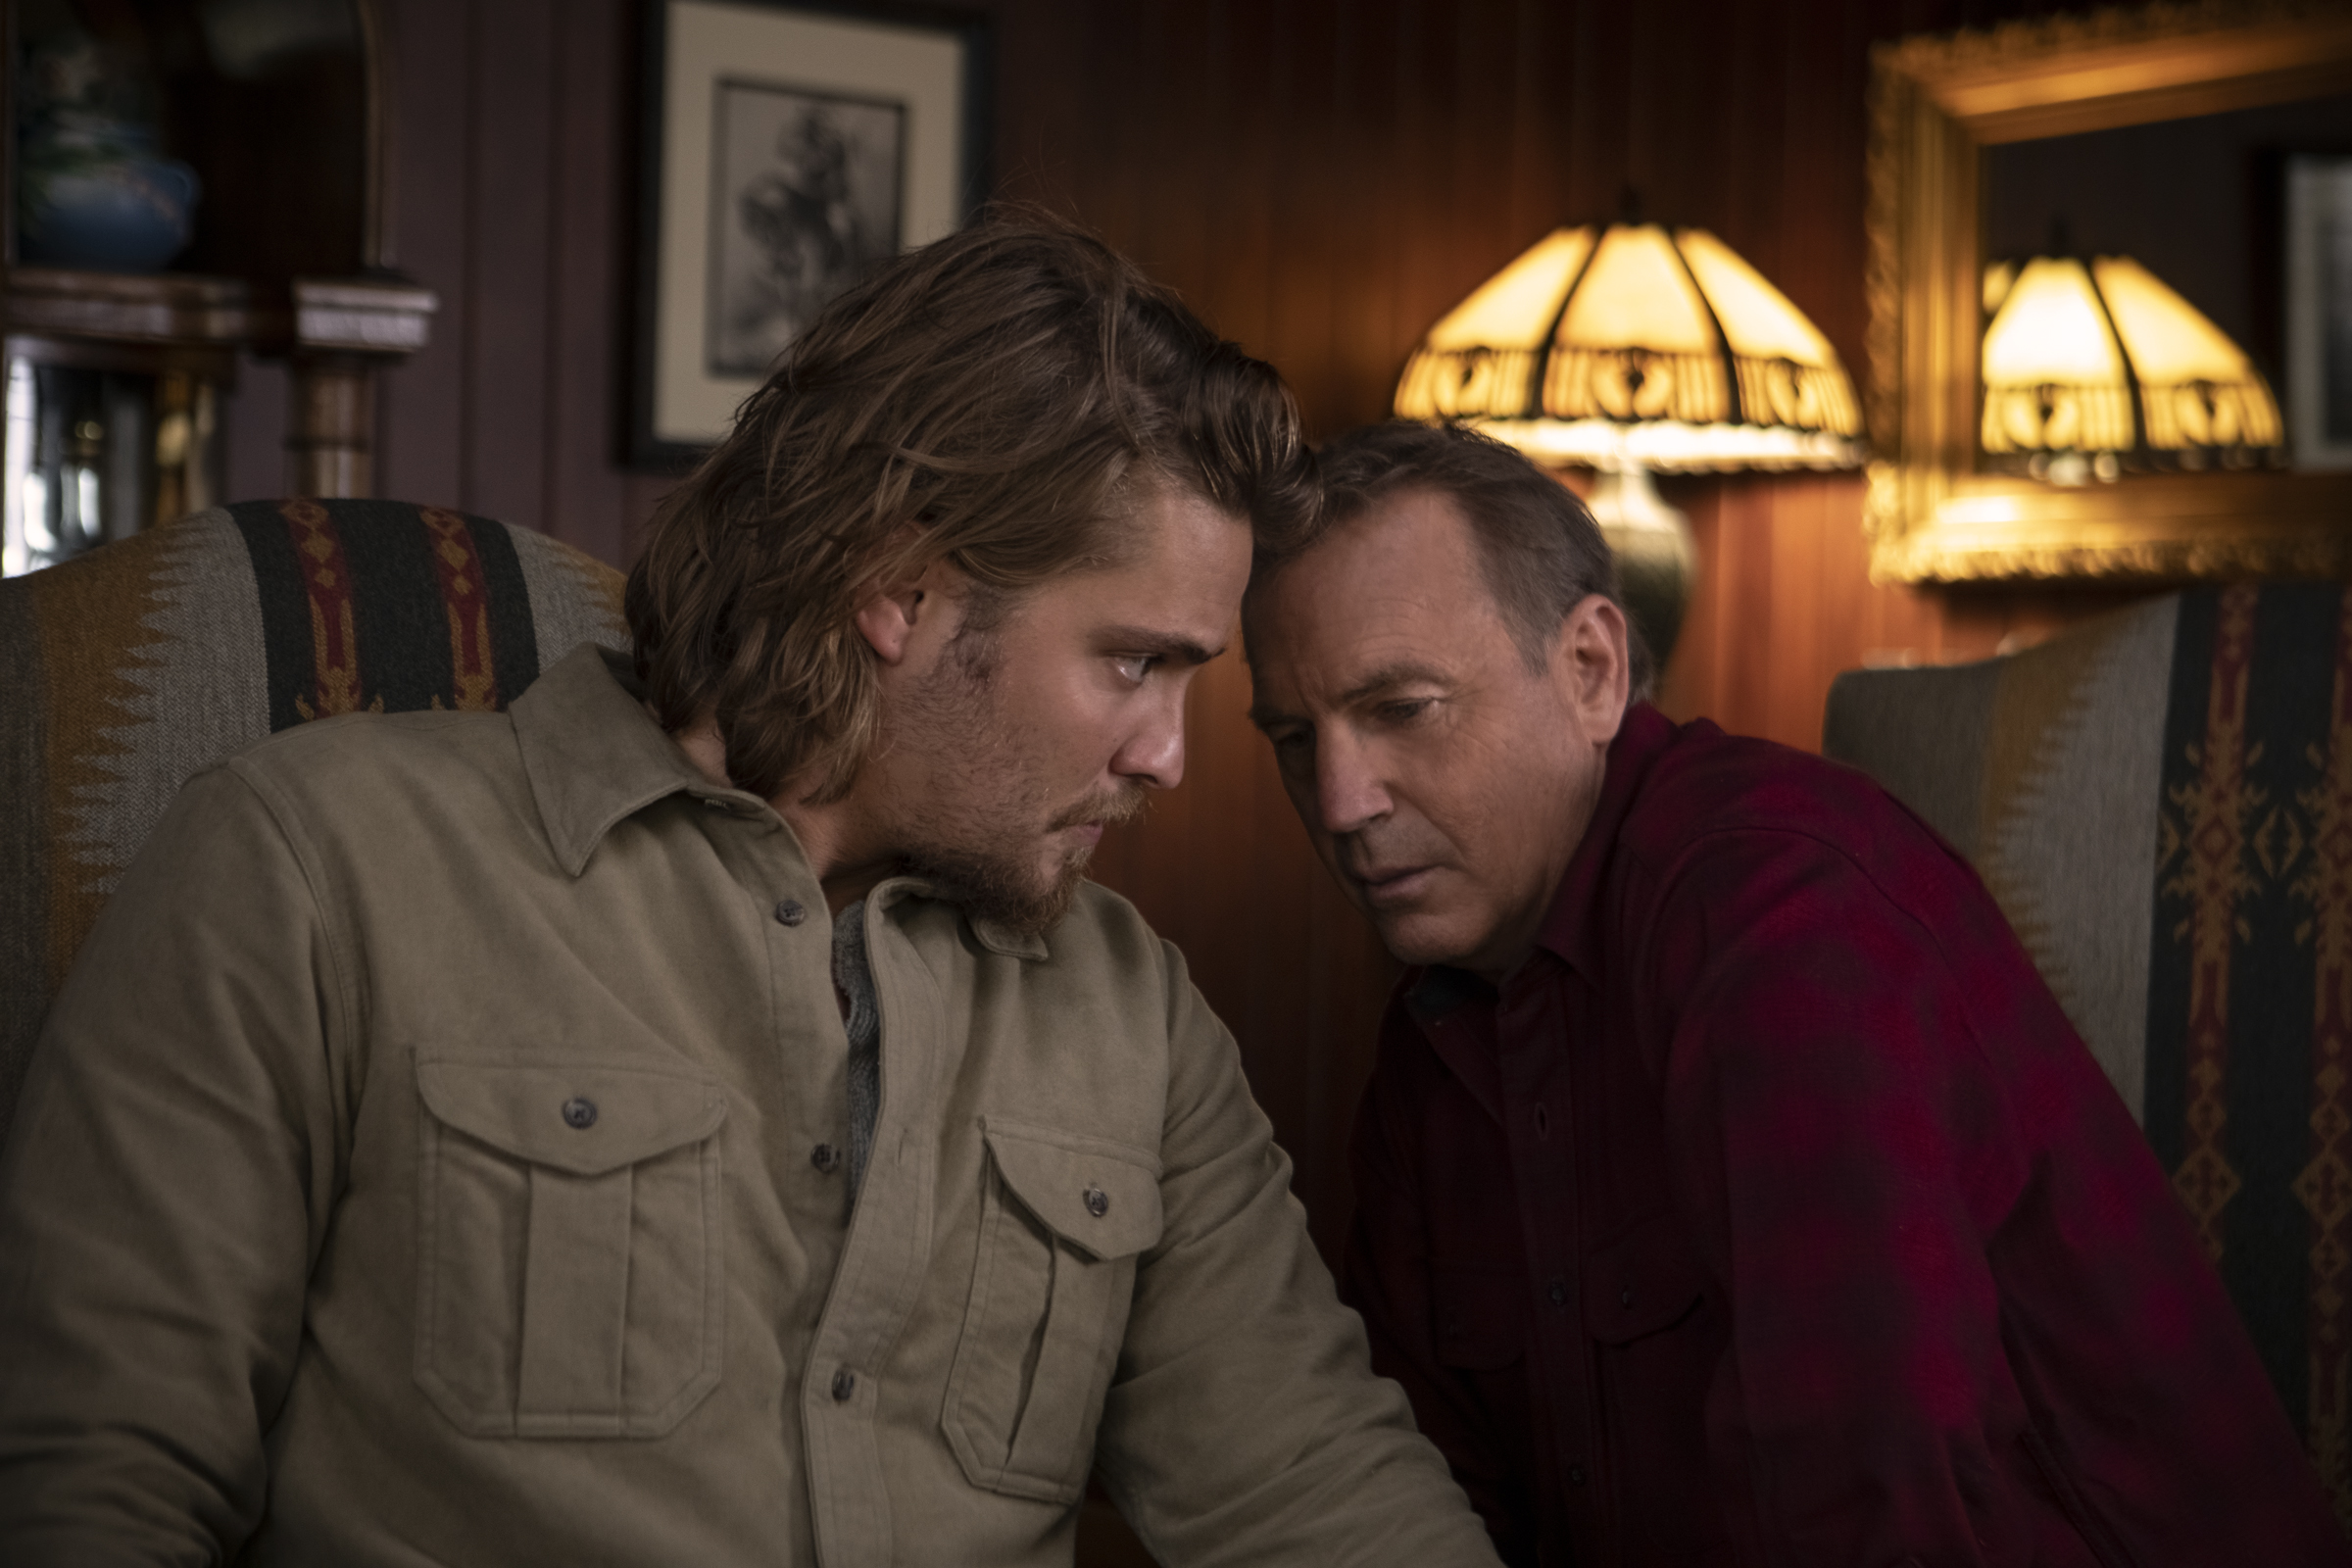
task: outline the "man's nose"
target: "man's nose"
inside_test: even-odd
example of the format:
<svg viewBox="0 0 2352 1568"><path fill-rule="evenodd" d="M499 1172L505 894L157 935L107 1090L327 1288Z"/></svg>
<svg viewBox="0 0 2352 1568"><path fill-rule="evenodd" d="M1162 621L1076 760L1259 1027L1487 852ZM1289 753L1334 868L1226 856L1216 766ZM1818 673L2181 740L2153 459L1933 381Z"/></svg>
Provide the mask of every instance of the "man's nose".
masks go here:
<svg viewBox="0 0 2352 1568"><path fill-rule="evenodd" d="M1332 734L1318 738L1316 753L1316 805L1324 830L1336 836L1355 832L1389 812L1390 803L1367 749L1336 725Z"/></svg>
<svg viewBox="0 0 2352 1568"><path fill-rule="evenodd" d="M1183 695L1177 693L1155 706L1148 721L1130 737L1111 760L1111 772L1152 788L1172 789L1182 780L1185 758Z"/></svg>

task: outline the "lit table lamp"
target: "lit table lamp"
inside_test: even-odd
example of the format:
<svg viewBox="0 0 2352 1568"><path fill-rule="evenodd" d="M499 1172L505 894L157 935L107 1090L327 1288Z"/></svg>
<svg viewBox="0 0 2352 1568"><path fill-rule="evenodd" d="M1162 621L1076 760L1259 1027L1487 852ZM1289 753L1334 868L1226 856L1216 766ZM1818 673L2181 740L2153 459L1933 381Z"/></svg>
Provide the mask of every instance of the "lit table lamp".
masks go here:
<svg viewBox="0 0 2352 1568"><path fill-rule="evenodd" d="M1705 230L1624 222L1553 230L1435 323L1407 363L1393 404L1398 417L1467 423L1551 466L1591 466L1600 476L1589 503L1617 556L1630 610L1662 665L1679 632L1692 584L1696 557L1686 517L1660 501L1648 472L1853 467L1861 461L1860 416L1851 383L1828 340L1790 302L1728 247Z"/></svg>
<svg viewBox="0 0 2352 1568"><path fill-rule="evenodd" d="M1993 265L1984 273L1982 447L1996 464L2064 485L2118 478L2124 471L2273 464L2283 461L2283 428L2276 399L2246 354L2195 308L2130 258L2054 256Z"/></svg>

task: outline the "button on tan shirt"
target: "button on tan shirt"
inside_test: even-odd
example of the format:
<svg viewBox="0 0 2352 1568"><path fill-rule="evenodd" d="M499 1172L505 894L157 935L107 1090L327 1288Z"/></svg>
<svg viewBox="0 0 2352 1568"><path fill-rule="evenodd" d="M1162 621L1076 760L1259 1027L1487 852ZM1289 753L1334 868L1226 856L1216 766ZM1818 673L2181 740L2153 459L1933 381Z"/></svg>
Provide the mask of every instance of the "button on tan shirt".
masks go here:
<svg viewBox="0 0 2352 1568"><path fill-rule="evenodd" d="M53 1012L0 1169L0 1555L13 1562L606 1563L1052 1563L1069 1559L1075 1501L1096 1465L1163 1562L1492 1562L1484 1532L1334 1297L1232 1045L1167 948L1121 900L1093 887L1046 941L992 930L906 878L877 887L862 910L881 1022L882 1099L861 1192L845 1205L846 1053L821 891L786 825L758 799L708 785L591 649L559 663L506 714L358 715L292 730L193 780L113 899Z"/></svg>

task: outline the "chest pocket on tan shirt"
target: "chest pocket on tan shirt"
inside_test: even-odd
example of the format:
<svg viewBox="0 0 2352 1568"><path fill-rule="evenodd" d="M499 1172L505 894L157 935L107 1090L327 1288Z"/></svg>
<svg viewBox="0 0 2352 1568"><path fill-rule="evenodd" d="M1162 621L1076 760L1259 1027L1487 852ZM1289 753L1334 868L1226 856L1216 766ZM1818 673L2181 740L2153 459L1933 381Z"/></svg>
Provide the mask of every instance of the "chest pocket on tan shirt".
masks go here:
<svg viewBox="0 0 2352 1568"><path fill-rule="evenodd" d="M1004 1494L1060 1503L1078 1498L1091 1464L1094 1432L1124 1332L1139 1253L1159 1240L1162 1218L1155 1161L1147 1152L990 1117L983 1128L994 1177L983 1185L980 1241L967 1311L948 1386L944 1417L946 1434L971 1483Z"/></svg>
<svg viewBox="0 0 2352 1568"><path fill-rule="evenodd" d="M481 1437L655 1437L674 1427L718 1382L722 1342L721 1209L718 1129L727 1108L721 1088L691 1076L607 1067L491 1066L442 1061L417 1064L421 1128L416 1382L460 1430Z"/></svg>

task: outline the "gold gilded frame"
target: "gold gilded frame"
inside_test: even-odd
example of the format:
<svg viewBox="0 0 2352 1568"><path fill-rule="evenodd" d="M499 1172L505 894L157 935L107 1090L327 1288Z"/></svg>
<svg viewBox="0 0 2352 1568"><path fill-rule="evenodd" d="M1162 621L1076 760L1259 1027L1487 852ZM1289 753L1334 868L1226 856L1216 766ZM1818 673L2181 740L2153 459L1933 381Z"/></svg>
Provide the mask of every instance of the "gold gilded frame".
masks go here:
<svg viewBox="0 0 2352 1568"><path fill-rule="evenodd" d="M2352 88L2352 9L2342 4L2210 0L2034 22L1884 44L1874 51L1868 173L1869 423L1874 446L1867 509L1873 579L1910 582L2100 577L2162 580L2248 576L2352 576L2352 474L2253 471L2155 474L2071 487L1977 471L1981 309L1983 150L1988 146L2282 102Z"/></svg>

